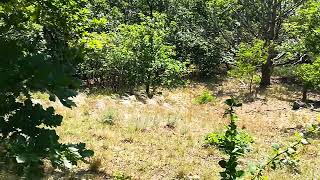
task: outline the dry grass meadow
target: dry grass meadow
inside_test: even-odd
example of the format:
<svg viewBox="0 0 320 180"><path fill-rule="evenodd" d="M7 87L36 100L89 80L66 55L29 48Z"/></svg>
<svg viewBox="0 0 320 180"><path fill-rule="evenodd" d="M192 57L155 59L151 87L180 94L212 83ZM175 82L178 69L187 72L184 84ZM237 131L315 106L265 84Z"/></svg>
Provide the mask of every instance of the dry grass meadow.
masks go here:
<svg viewBox="0 0 320 180"><path fill-rule="evenodd" d="M204 136L210 132L222 130L228 121L223 117L225 106L223 102L231 95L237 95L245 93L245 88L235 82L229 81L218 85L192 84L187 87L173 90L164 90L162 94L155 97L151 100L136 96L123 97L105 93L81 93L74 99L78 106L72 109L65 108L57 103L53 105L61 115L65 117L63 125L57 129L62 142L68 143L85 142L95 153L89 164L82 163L79 167L68 173L56 172L52 168L47 168L48 179L148 179L219 179L220 168L218 162L224 155L215 148L203 148ZM278 85L274 85L264 93L258 95L254 101L245 103L237 112L240 118L239 126L254 137L254 141L251 152L241 160L241 166L246 167L250 162L257 163L270 154L272 143L278 143L285 145L291 142L291 134L283 129L301 127L320 120L319 113L306 109L292 111L292 102L300 97L300 93L292 88ZM295 174L286 169L266 172L270 179L320 179L320 145L319 140L313 139L311 144L302 149L300 153L301 174ZM207 89L218 97L211 103L200 105L194 103L195 97ZM35 94L36 101L46 105L50 105L45 95ZM316 94L310 98L319 98Z"/></svg>

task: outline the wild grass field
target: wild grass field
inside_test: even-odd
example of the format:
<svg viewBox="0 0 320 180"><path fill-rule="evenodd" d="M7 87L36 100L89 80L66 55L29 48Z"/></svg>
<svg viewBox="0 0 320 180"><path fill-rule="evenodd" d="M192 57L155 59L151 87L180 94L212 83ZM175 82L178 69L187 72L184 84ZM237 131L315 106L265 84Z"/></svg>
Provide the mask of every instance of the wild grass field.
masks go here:
<svg viewBox="0 0 320 180"><path fill-rule="evenodd" d="M58 103L52 105L65 117L63 124L58 130L62 142L69 143L84 142L96 153L88 164L83 163L77 168L68 173L56 171L50 167L46 168L47 179L180 179L219 179L219 173L222 169L218 166L218 161L225 156L215 148L204 148L204 136L211 132L223 130L224 126L228 123L228 119L223 117L225 108L224 101L232 95L246 94L246 88L237 82L230 80L222 83L210 85L198 83L192 83L186 87L173 90L164 90L152 99L145 98L137 95L125 96L101 92L89 93L82 92L74 100L78 106L69 110ZM239 127L249 133L254 139L252 151L241 159L241 166L246 167L251 163L259 163L270 154L272 144L277 143L285 145L290 143L294 129L300 129L308 124L319 122L320 118L319 113L308 109L292 110L292 102L300 98L300 94L296 88L274 85L266 91L257 95L253 101L244 103L244 105L236 110L240 118ZM320 175L320 140L312 139L310 144L300 150L299 155L301 173L295 173L286 168L279 170L266 172L270 179L318 179ZM196 103L195 98L206 91L215 96L212 102L205 104ZM51 105L44 94L34 94L35 101L47 106ZM311 99L319 98L319 95L311 94Z"/></svg>

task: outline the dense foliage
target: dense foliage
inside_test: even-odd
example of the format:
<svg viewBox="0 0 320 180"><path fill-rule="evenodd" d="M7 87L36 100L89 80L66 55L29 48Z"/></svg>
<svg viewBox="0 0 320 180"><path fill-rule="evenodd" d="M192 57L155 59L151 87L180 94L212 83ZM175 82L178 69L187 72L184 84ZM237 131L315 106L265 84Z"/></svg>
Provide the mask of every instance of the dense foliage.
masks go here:
<svg viewBox="0 0 320 180"><path fill-rule="evenodd" d="M180 83L186 71L185 64L174 59L175 54L175 50L174 46L168 44L164 41L170 29L165 27L164 15L155 13L153 18L148 17L141 14L141 17L144 21L138 24L127 25L121 23L114 32L107 33L94 33L86 34L82 41L85 45L87 51L86 55L85 62L81 64L80 71L86 76L97 81L102 85L111 85L115 90L124 89L128 89L132 91L137 87L145 85L147 94L154 94L150 91L151 87L155 93L157 86L165 86L170 87Z"/></svg>
<svg viewBox="0 0 320 180"><path fill-rule="evenodd" d="M170 86L180 84L182 77L186 77L186 72L191 72L192 76L211 77L223 73L231 68L230 64L236 64L236 71L250 64L249 77L245 78L247 82L260 82L261 87L269 86L273 67L279 64L297 64L311 62L319 53L319 34L318 30L319 24L319 2L312 0L290 1L252 1L232 0L228 1L212 0L207 1L195 0L183 0L175 1L171 0L117 1L84 0L79 2L73 1L62 3L56 3L58 11L47 11L48 15L40 14L43 21L54 13L58 15L52 18L45 29L46 31L51 25L50 31L55 31L69 40L72 46L84 45L86 50L85 61L77 69L78 76L87 81L87 85L94 84L111 88L117 91L123 89L131 91L145 85L147 91L160 85ZM252 60L248 60L260 55L249 57L243 56L239 58L239 53L243 53L244 44L255 44L258 38L264 53L263 60L252 64ZM238 76L242 73L230 73ZM69 33L60 34L62 30ZM79 4L82 8L77 10ZM60 20L64 17L65 21Z"/></svg>
<svg viewBox="0 0 320 180"><path fill-rule="evenodd" d="M0 3L0 72L0 134L1 160L17 164L17 171L27 176L32 175L39 171L30 171L37 169L44 159L50 160L54 166L65 167L71 168L78 160L82 160L86 157L92 156L93 152L85 149L85 144L80 144L68 145L59 143L59 137L56 133L55 128L61 125L63 117L55 113L54 107L45 108L41 105L32 101L31 93L36 92L44 92L50 94L50 101L54 101L59 100L64 106L70 107L75 104L69 99L77 94L75 90L80 85L79 81L74 78L74 71L73 67L78 57L78 50L72 46L72 38L76 38L79 30L73 26L77 23L76 14L81 14L83 8L80 4L76 4L72 1L28 1L21 0L17 1L8 1ZM73 17L68 16L72 11L76 15Z"/></svg>
<svg viewBox="0 0 320 180"><path fill-rule="evenodd" d="M311 64L304 64L298 67L297 73L298 77L302 80L303 84L303 100L306 101L307 99L307 91L310 89L320 89L320 59L319 57Z"/></svg>
<svg viewBox="0 0 320 180"><path fill-rule="evenodd" d="M286 1L254 1L232 0L225 1L215 0L204 1L200 0L164 0L156 1L152 0L136 1L108 1L93 0L81 2L86 5L86 10L82 10L76 23L75 33L84 38L74 44L82 44L86 46L85 61L78 68L78 76L87 81L87 85L97 85L111 88L116 91L123 90L133 91L143 85L148 93L152 94L151 90L159 86L172 86L179 85L183 79L188 71L192 77L212 77L222 74L231 69L231 74L237 77L246 72L245 82L252 88L252 84L260 83L260 87L266 87L270 84L274 66L281 64L293 64L310 63L319 53L318 42L319 2L315 0ZM259 52L248 57L245 51L255 51L260 48Z"/></svg>
<svg viewBox="0 0 320 180"><path fill-rule="evenodd" d="M320 2L315 1L311 1L306 4L304 9L301 9L296 17L294 17L294 23L289 24L288 28L292 35L293 36L298 37L298 43L294 44L298 47L297 51L300 53L303 53L312 60L307 64L303 64L299 66L296 73L298 77L303 83L303 101L307 100L307 94L308 90L313 89L319 89L320 81L319 79L320 71L319 57L320 53Z"/></svg>

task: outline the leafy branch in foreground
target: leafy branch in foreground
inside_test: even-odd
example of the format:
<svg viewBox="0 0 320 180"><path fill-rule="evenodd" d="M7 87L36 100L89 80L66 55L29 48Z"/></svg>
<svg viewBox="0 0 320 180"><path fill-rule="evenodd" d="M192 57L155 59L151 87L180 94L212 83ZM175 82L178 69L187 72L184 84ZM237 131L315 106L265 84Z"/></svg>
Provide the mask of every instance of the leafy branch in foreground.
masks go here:
<svg viewBox="0 0 320 180"><path fill-rule="evenodd" d="M235 107L240 107L242 104L238 102L233 98L224 101L230 107L226 110L225 115L230 115L230 123L227 127L224 133L212 133L206 136L205 143L210 146L216 146L222 151L229 156L229 160L220 160L219 165L225 170L219 173L222 180L232 180L242 178L246 175L245 170L239 168L239 157L243 156L250 151L250 145L253 141L252 137L247 134L243 132L238 131L236 123L238 118L234 110ZM267 161L257 166L253 165L249 165L250 179L265 179L264 172L270 168L274 170L278 168L286 167L290 167L293 171L299 173L298 166L299 161L297 157L298 153L298 148L303 146L309 144L303 133L295 133L296 141L289 146L285 148L281 148L279 144L275 144L271 147L273 148L272 154ZM307 132L308 133L314 133L314 127Z"/></svg>
<svg viewBox="0 0 320 180"><path fill-rule="evenodd" d="M288 167L292 169L295 172L299 173L298 165L299 161L297 157L298 153L298 148L305 145L309 144L307 140L304 138L304 134L300 133L296 133L295 136L297 138L296 141L289 146L283 149L282 150L279 144L273 144L272 147L272 154L265 163L263 163L257 166L253 165L250 165L249 170L252 175L252 180L257 179L264 179L263 173L266 170L270 167L271 169L276 170L277 168Z"/></svg>
<svg viewBox="0 0 320 180"><path fill-rule="evenodd" d="M63 117L57 113L53 107L44 108L41 104L33 102L32 93L37 92L49 94L49 100L52 102L58 101L66 107L70 108L75 105L71 98L77 95L76 89L80 86L80 81L75 78L75 71L74 67L81 58L80 48L73 45L72 41L77 40L73 35L78 33L76 26L79 24L81 13L86 11L81 3L77 3L73 0L59 1L55 0L49 1L21 0L17 1L9 0L0 2L0 105L0 162L7 164L7 166L0 166L1 170L13 170L15 174L28 179L39 179L34 176L41 176L41 170L43 170L44 160L49 160L54 167L65 168L70 168L80 160L85 161L85 158L93 155L93 151L85 149L85 143L75 144L64 144L60 143L56 128L62 125ZM71 12L78 16L70 16ZM71 4L67 7L65 4Z"/></svg>
<svg viewBox="0 0 320 180"><path fill-rule="evenodd" d="M235 107L240 107L242 104L233 99L227 99L225 103L230 107L226 110L225 115L230 115L230 123L227 127L226 131L222 134L215 133L209 134L206 138L206 144L211 145L215 145L229 156L229 160L220 160L219 163L220 166L225 169L223 172L219 172L223 180L234 179L240 178L245 175L245 171L238 169L238 161L239 157L243 155L250 150L249 146L254 140L247 134L243 132L238 132L236 122L238 118L234 110Z"/></svg>

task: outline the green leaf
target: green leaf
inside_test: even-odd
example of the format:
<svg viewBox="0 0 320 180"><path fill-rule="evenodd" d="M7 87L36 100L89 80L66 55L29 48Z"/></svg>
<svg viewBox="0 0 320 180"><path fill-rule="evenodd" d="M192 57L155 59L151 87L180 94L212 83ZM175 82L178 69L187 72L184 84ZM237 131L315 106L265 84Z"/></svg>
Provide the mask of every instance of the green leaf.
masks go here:
<svg viewBox="0 0 320 180"><path fill-rule="evenodd" d="M236 177L240 177L244 176L245 172L246 171L240 170L238 172L237 170Z"/></svg>
<svg viewBox="0 0 320 180"><path fill-rule="evenodd" d="M225 104L227 104L229 106L239 107L242 106L242 103L238 102L236 99L232 98L231 99L227 99L225 102Z"/></svg>
<svg viewBox="0 0 320 180"><path fill-rule="evenodd" d="M92 157L94 155L94 151L90 150L83 150L85 151L81 152L81 156L84 158Z"/></svg>
<svg viewBox="0 0 320 180"><path fill-rule="evenodd" d="M276 143L272 145L272 148L275 150L279 150L280 149L280 145Z"/></svg>
<svg viewBox="0 0 320 180"><path fill-rule="evenodd" d="M293 149L294 148L289 147L287 152L290 154L293 154L297 151Z"/></svg>
<svg viewBox="0 0 320 180"><path fill-rule="evenodd" d="M232 99L228 99L225 101L225 105L226 104L229 106L233 106L235 103L235 99L231 98Z"/></svg>
<svg viewBox="0 0 320 180"><path fill-rule="evenodd" d="M63 161L64 168L65 167L69 169L72 169L72 165L71 161L67 160L69 159L64 158Z"/></svg>

